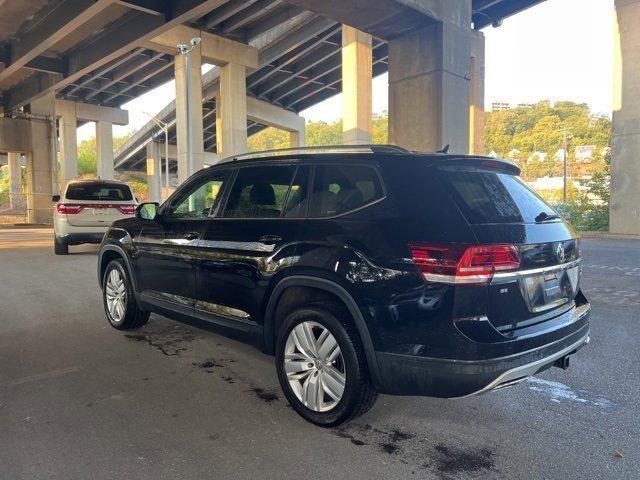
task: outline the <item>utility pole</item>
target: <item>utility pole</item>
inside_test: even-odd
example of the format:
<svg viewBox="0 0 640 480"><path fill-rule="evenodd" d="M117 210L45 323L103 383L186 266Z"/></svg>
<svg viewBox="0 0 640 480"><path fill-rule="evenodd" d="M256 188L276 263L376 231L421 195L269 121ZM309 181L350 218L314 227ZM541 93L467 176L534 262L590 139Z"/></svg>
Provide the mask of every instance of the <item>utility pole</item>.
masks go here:
<svg viewBox="0 0 640 480"><path fill-rule="evenodd" d="M567 203L567 187L568 165L568 133L566 128L563 128L563 203Z"/></svg>

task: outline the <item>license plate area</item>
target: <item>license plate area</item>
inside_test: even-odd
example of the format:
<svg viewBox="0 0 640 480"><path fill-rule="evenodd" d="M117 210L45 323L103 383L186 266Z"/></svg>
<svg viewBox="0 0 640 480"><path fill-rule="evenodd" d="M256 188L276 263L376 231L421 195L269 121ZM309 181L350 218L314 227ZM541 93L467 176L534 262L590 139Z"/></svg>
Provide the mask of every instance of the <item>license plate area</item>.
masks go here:
<svg viewBox="0 0 640 480"><path fill-rule="evenodd" d="M520 290L530 312L535 313L539 313L562 305L573 299L577 293L579 288L580 266L574 266L572 267L557 271L537 274L525 277L518 281Z"/></svg>

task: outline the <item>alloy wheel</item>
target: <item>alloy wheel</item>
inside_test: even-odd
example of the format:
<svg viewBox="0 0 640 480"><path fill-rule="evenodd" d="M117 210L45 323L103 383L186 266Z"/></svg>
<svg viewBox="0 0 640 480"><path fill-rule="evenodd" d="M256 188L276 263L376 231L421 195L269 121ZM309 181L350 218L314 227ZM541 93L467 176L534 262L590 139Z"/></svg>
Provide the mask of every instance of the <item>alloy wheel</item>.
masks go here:
<svg viewBox="0 0 640 480"><path fill-rule="evenodd" d="M286 342L284 354L284 370L291 388L299 400L308 408L316 412L327 412L336 406L340 401L344 393L346 377L346 371L342 352L335 338L327 328L316 322L306 321L299 324L291 330Z"/></svg>
<svg viewBox="0 0 640 480"><path fill-rule="evenodd" d="M126 311L127 294L123 277L121 273L117 268L113 268L109 274L107 280L105 287L105 291L107 306L110 315L115 322L120 323L124 318Z"/></svg>

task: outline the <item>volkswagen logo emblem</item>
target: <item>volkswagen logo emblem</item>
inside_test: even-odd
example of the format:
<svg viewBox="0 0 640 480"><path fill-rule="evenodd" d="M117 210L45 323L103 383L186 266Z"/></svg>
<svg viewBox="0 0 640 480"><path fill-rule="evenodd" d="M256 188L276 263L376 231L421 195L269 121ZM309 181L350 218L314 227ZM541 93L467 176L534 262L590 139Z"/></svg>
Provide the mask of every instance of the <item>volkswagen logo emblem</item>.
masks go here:
<svg viewBox="0 0 640 480"><path fill-rule="evenodd" d="M564 263L565 259L565 248L563 243L559 243L557 248L556 251L557 258L559 262L560 263Z"/></svg>

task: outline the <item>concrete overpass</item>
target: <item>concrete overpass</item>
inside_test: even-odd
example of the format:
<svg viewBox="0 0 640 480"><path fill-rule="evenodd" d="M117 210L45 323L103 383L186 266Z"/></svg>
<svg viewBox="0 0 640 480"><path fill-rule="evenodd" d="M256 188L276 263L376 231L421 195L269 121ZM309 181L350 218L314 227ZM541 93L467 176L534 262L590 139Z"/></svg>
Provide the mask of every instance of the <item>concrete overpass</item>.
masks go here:
<svg viewBox="0 0 640 480"><path fill-rule="evenodd" d="M173 167L181 180L205 164L205 160L244 152L247 136L270 124L290 131L294 143L303 137L296 116L301 110L343 91L344 143L363 143L371 138L371 77L389 71L389 140L412 149L435 150L450 143L454 152L481 152L484 68L484 39L479 29L534 5L541 0L375 0L348 2L333 0L16 0L0 4L0 89L4 114L0 121L0 152L25 153L27 161L27 201L30 221L49 221L51 209L49 197L59 184L77 172L77 148L74 127L83 121L96 121L101 176L113 176L111 126L124 103L175 77L176 101L161 112L160 117L171 125L170 142L176 155ZM628 146L635 141L640 108L627 93L614 117L612 228L619 231L640 231L637 201L640 169ZM149 124L118 153L115 168L147 168L150 181L157 186L161 168L159 149L160 131ZM617 0L622 55L633 58L640 47L634 23L639 8L637 0ZM175 46L197 35L203 39L191 54L192 75L186 75L185 57L177 53ZM621 92L633 92L637 87L632 62L620 62ZM199 65L209 62L217 67L201 78ZM92 110L92 117L78 117L78 111ZM202 105L202 110L187 112L187 105ZM53 159L59 143L59 173ZM193 152L193 164L187 163L187 150ZM188 77L190 98L186 96Z"/></svg>

